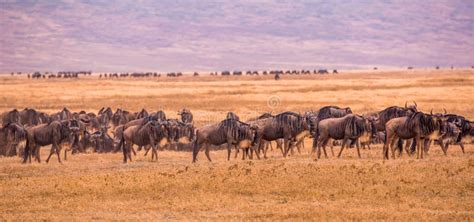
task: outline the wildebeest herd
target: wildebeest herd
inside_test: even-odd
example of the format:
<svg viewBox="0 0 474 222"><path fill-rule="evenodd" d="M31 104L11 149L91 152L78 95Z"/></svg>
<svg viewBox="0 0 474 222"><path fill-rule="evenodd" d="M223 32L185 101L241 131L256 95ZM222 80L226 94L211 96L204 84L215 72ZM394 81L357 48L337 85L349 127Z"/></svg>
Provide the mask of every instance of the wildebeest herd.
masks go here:
<svg viewBox="0 0 474 222"><path fill-rule="evenodd" d="M192 151L192 161L196 163L199 151L203 148L207 158L210 162L210 146L227 148L227 159L231 160L231 151L235 148L235 157L242 151L242 159L257 157L267 158L267 151L273 148L272 141L284 156L293 155L295 148L300 152L306 138L312 138L313 142L310 156L319 159L322 151L327 159L326 147L329 145L334 156L333 146L341 145L338 157L342 155L343 149L354 146L360 159L360 148L370 148L370 144L383 143L383 159L389 159L390 153L394 160L397 152L400 157L404 151L409 155L416 153L418 159L428 152L432 143L437 143L445 155L450 144L459 145L464 154L463 138L474 135L474 123L462 116L455 114L448 114L445 109L442 113L426 113L419 111L416 102L409 106L405 103L404 107L392 106L379 111L360 115L353 113L349 107L326 106L314 111L308 111L303 114L288 111L274 115L267 113L242 122L236 113L231 112L220 122L198 128L194 126L193 115L189 109L184 108L177 113L181 119L169 119L163 111L149 112L144 109L138 112L131 112L118 108L114 113L110 107L100 109L97 113L83 111L73 112L66 108L56 113L49 114L30 108L26 108L20 111L15 109L1 114L2 126L0 134L0 156L19 156L23 158L23 163L34 161L40 162L40 148L51 144L51 150L46 162L55 154L61 163L60 153L63 145L67 144L64 154L65 161L69 150L72 154L93 152L98 153L123 152L123 163L131 161L136 152L144 149L146 156L151 149L151 160L158 160L158 150L166 149L181 151Z"/></svg>

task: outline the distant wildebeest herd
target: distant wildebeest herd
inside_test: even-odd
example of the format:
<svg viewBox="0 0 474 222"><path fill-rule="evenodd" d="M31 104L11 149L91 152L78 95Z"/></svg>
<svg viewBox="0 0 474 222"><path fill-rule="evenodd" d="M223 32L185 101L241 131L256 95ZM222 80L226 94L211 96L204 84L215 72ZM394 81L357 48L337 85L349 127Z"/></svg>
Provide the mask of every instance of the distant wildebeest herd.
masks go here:
<svg viewBox="0 0 474 222"><path fill-rule="evenodd" d="M279 78L280 75L299 75L322 74L328 74L331 72L325 69L306 70L287 70L255 71L248 71L244 72L240 71L232 71L212 72L208 74L211 76L218 76L219 74L222 76L241 76L245 74L249 76L257 75L273 75ZM163 76L170 77L180 77L185 75L181 72L170 72L166 73L150 72L125 72L121 73L99 73L98 77L102 79L103 78L113 79L118 78L147 78L154 77L154 78ZM79 76L91 76L93 71L61 71L56 73L52 72L42 72L37 71L33 73L26 73L28 78L36 79L40 79L71 78L79 78ZM193 72L191 75L195 77L200 75L198 72ZM339 72L335 69L331 71L333 74L337 74ZM18 75L24 74L21 72L15 73ZM16 74L12 71L11 76Z"/></svg>
<svg viewBox="0 0 474 222"><path fill-rule="evenodd" d="M131 112L118 108L114 113L110 107L100 109L97 113L83 111L73 112L66 108L56 113L50 114L27 108L20 111L15 109L1 114L2 126L0 134L0 156L21 156L24 164L33 160L40 162L40 148L51 144L51 150L46 162L55 154L61 163L60 152L63 144L69 144L63 153L65 161L69 150L72 154L93 152L98 153L123 152L123 163L131 161L136 152L144 148L146 156L151 149L151 160L158 160L158 150L166 149L192 152L192 161L196 163L199 151L203 148L207 159L211 162L210 146L227 148L227 159L230 160L232 149L235 149L235 158L242 151L242 158L267 158L267 151L273 148L272 141L284 156L293 155L295 147L299 152L304 146L304 138L312 138L313 142L310 156L319 159L322 151L327 159L326 147L329 145L334 156L333 146L340 145L339 158L346 147L355 147L359 158L361 157L360 148L370 148L371 144L383 143L383 159L389 159L390 154L394 160L397 152L400 157L404 151L410 156L416 152L417 158L422 158L429 150L430 145L435 141L446 156L450 144L458 144L464 154L463 138L474 135L474 123L462 116L454 114L447 114L446 110L441 113L426 113L419 111L415 102L409 107L406 102L404 107L392 106L379 111L360 115L353 113L349 107L325 106L316 111L308 111L303 114L292 112L285 112L274 115L269 112L243 122L234 112L229 112L222 121L198 128L194 126L193 115L189 109L184 108L177 112L181 119L169 119L163 111L148 112L144 109L138 112Z"/></svg>

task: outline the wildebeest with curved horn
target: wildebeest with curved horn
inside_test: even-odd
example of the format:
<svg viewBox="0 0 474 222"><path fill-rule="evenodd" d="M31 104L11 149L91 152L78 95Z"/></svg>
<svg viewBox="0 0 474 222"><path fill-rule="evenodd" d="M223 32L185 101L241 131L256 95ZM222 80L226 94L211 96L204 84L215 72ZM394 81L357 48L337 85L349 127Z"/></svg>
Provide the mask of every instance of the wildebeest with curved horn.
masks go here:
<svg viewBox="0 0 474 222"><path fill-rule="evenodd" d="M447 122L455 124L460 130L460 132L455 142L455 143L459 144L464 153L464 145L462 140L468 135L469 135L472 130L474 129L470 123L471 122L464 117L459 115L453 114L446 114L445 117L447 118Z"/></svg>
<svg viewBox="0 0 474 222"><path fill-rule="evenodd" d="M392 152L392 158L395 159L395 154L394 143L399 139L403 139L411 141L412 138L416 144L417 158L423 158L424 146L425 142L430 139L437 139L443 136L443 117L427 114L420 112L416 112L409 116L405 117L400 117L392 119L386 123L386 139L383 150L383 155L385 159L389 159L389 145ZM408 147L411 145L408 142L405 147L408 154L409 152ZM442 150L446 155L446 151L443 144L441 144ZM401 156L402 151L400 151Z"/></svg>
<svg viewBox="0 0 474 222"><path fill-rule="evenodd" d="M181 117L181 121L186 124L192 124L193 122L193 115L189 109L185 108L181 109L183 110L178 111L178 115L182 116Z"/></svg>
<svg viewBox="0 0 474 222"><path fill-rule="evenodd" d="M2 126L4 126L8 124L9 123L14 123L21 124L21 120L20 113L17 109L14 109L10 111L2 114Z"/></svg>
<svg viewBox="0 0 474 222"><path fill-rule="evenodd" d="M156 120L162 121L166 121L167 119L165 112L161 110L158 111L150 114L151 118L152 117Z"/></svg>
<svg viewBox="0 0 474 222"><path fill-rule="evenodd" d="M123 132L122 137L118 145L122 149L124 157L123 162L127 164L127 160L131 160L131 146L134 144L141 146L151 145L152 151L152 160L158 159L158 155L157 146L161 146L168 141L168 130L164 123L160 123L156 121L148 121L144 126L137 125L126 128Z"/></svg>
<svg viewBox="0 0 474 222"><path fill-rule="evenodd" d="M238 115L232 112L228 112L226 116L226 119L231 119L240 120L240 119Z"/></svg>
<svg viewBox="0 0 474 222"><path fill-rule="evenodd" d="M77 120L64 120L62 121L54 121L48 124L42 124L28 128L27 129L27 136L25 149L23 157L23 163L27 163L28 157L31 163L31 156L35 155L37 161L40 162L40 154L39 150L41 146L52 145L50 154L45 162L49 162L50 157L55 153L56 153L59 162L62 163L59 155L61 150L61 143L67 139L71 139L71 135L80 129ZM65 159L66 157L66 152L65 153Z"/></svg>
<svg viewBox="0 0 474 222"><path fill-rule="evenodd" d="M136 119L144 118L149 116L148 112L143 108L142 109L139 113L136 114Z"/></svg>
<svg viewBox="0 0 474 222"><path fill-rule="evenodd" d="M409 116L417 112L417 107L416 105L412 106L407 106L407 103L405 103L405 107L401 107L395 106L388 107L383 110L379 112L376 118L375 124L377 131L385 131L385 124L390 120L394 118Z"/></svg>
<svg viewBox="0 0 474 222"><path fill-rule="evenodd" d="M135 115L134 114L127 111L119 108L116 111L112 116L112 123L115 129L119 124L120 125L128 123L130 121L135 119Z"/></svg>
<svg viewBox="0 0 474 222"><path fill-rule="evenodd" d="M349 114L345 116L337 118L330 118L319 121L313 141L313 145L312 154L318 149L318 159L320 158L321 148L322 148L327 159L326 145L330 139L339 140L343 140L342 145L338 157L340 157L346 145L348 140L354 141L356 145L358 157L361 158L360 151L360 145L358 139L366 132L374 133L373 128L373 124L369 120L364 118L361 116L353 114Z"/></svg>
<svg viewBox="0 0 474 222"><path fill-rule="evenodd" d="M219 123L211 125L205 126L197 130L196 133L193 150L193 162L196 162L198 153L202 146L205 145L205 153L208 160L211 161L209 153L209 146L212 145L219 146L223 144L227 144L228 154L228 160L230 160L231 148L232 145L236 146L243 140L250 140L253 148L258 140L256 128L247 124L234 119L225 119ZM258 153L257 156L259 158Z"/></svg>

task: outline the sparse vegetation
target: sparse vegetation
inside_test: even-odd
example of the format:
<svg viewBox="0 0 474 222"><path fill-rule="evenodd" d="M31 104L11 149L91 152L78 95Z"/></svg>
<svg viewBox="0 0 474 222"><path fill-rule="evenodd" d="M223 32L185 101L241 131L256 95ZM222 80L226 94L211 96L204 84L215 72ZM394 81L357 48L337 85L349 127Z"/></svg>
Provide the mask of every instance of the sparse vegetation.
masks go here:
<svg viewBox="0 0 474 222"><path fill-rule="evenodd" d="M399 160L382 161L382 145L374 145L371 150L362 150L362 159L358 159L354 149L347 149L341 159L333 157L316 161L309 158L311 142L308 138L303 152L284 159L279 150L273 150L267 160L243 161L239 158L226 162L226 151L211 151L215 162L209 163L201 153L197 164L191 164L192 154L187 152L159 151L157 162L152 162L140 152L130 164L122 164L121 154L80 154L71 156L62 166L54 160L49 163L22 165L19 157L0 158L0 220L191 220L260 220L349 220L472 220L474 205L474 144L466 145L466 155L456 146L451 146L446 158L437 144L433 145L427 158L420 161L405 155ZM416 101L420 110L428 112L432 109L439 111L443 109L474 119L473 86L474 74L473 70L439 71L416 70L395 72L342 73L329 76L285 76L279 81L273 80L273 76L221 77L211 76L183 77L179 80L99 80L95 77L72 80L57 79L28 81L25 77L12 77L8 75L0 77L0 112L14 108L33 107L44 112L56 112L65 106L73 110L97 111L104 106L119 107L135 111L145 108L151 112L162 108L170 118L175 118L179 109L186 107L192 110L197 127L222 120L228 111L233 111L245 120L267 111L275 113L288 110L303 112L326 105L350 106L356 114L379 110L392 105L402 105L407 101ZM276 97L281 101L275 106L268 106L268 99ZM42 151L43 159L50 150L46 146Z"/></svg>

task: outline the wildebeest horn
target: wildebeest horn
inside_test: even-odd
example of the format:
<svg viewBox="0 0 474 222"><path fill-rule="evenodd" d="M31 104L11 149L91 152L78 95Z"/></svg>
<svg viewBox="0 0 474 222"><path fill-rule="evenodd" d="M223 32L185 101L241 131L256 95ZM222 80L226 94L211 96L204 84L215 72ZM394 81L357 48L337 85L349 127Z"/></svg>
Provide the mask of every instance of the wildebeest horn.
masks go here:
<svg viewBox="0 0 474 222"><path fill-rule="evenodd" d="M405 108L407 108L407 100L405 103Z"/></svg>
<svg viewBox="0 0 474 222"><path fill-rule="evenodd" d="M433 115L433 109L431 109L430 114Z"/></svg>
<svg viewBox="0 0 474 222"><path fill-rule="evenodd" d="M414 101L413 100L415 107L417 107L417 103Z"/></svg>
<svg viewBox="0 0 474 222"><path fill-rule="evenodd" d="M447 114L447 112L445 108L443 108L444 112L444 114Z"/></svg>

